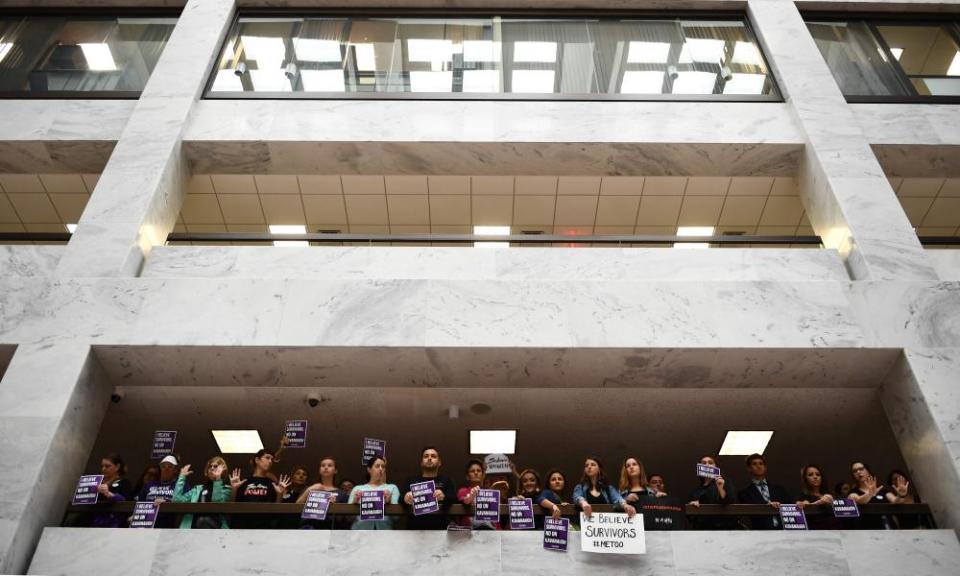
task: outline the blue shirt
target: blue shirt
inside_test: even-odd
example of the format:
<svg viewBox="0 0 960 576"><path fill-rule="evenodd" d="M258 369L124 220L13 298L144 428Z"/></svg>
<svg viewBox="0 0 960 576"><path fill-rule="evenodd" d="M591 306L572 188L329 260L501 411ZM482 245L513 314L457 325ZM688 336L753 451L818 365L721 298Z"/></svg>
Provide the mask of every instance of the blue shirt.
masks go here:
<svg viewBox="0 0 960 576"><path fill-rule="evenodd" d="M611 504L618 509L622 509L624 504L623 498L619 493L614 486L607 484L600 492L600 496L607 504ZM586 495L590 490L590 486L586 484L577 484L574 489L573 496L574 503L579 505L581 502L586 500Z"/></svg>

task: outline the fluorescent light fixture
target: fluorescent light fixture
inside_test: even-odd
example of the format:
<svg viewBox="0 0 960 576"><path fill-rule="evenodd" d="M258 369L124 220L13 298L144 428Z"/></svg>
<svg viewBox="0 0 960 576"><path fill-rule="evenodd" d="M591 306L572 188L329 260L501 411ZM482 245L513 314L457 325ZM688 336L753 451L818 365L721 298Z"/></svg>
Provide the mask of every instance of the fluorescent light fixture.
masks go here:
<svg viewBox="0 0 960 576"><path fill-rule="evenodd" d="M510 226L474 226L474 235L481 235L504 236L510 234Z"/></svg>
<svg viewBox="0 0 960 576"><path fill-rule="evenodd" d="M212 88L213 92L243 92L242 79L230 68L225 70L218 70Z"/></svg>
<svg viewBox="0 0 960 576"><path fill-rule="evenodd" d="M514 454L516 449L516 430L470 430L470 454Z"/></svg>
<svg viewBox="0 0 960 576"><path fill-rule="evenodd" d="M88 65L88 70L99 71L113 71L117 70L112 54L108 45L103 43L79 43L80 46Z"/></svg>
<svg viewBox="0 0 960 576"><path fill-rule="evenodd" d="M947 71L946 76L960 76L960 50L955 55Z"/></svg>
<svg viewBox="0 0 960 576"><path fill-rule="evenodd" d="M677 231L677 236L712 236L714 233L714 227L710 226L680 226ZM709 248L709 243L674 243L673 247L680 249L704 249Z"/></svg>
<svg viewBox="0 0 960 576"><path fill-rule="evenodd" d="M672 94L712 94L715 86L717 77L716 73L711 72L689 71L687 72L679 72L677 78L673 80Z"/></svg>
<svg viewBox="0 0 960 576"><path fill-rule="evenodd" d="M77 224L75 223L67 223L69 224L65 224L65 226L68 232L72 234L75 233L75 232L77 228Z"/></svg>
<svg viewBox="0 0 960 576"><path fill-rule="evenodd" d="M661 94L663 91L664 71L625 71L620 92L623 94Z"/></svg>
<svg viewBox="0 0 960 576"><path fill-rule="evenodd" d="M762 454L767 446L774 432L772 431L728 431L719 452L719 456L732 455L740 455L744 456L754 454Z"/></svg>
<svg viewBox="0 0 960 576"><path fill-rule="evenodd" d="M462 92L467 93L495 93L500 92L500 72L497 70L463 70L463 79Z"/></svg>
<svg viewBox="0 0 960 576"><path fill-rule="evenodd" d="M306 227L302 225L270 225L269 230L271 234L306 234ZM309 241L274 241L272 245L282 247L288 247L309 246Z"/></svg>
<svg viewBox="0 0 960 576"><path fill-rule="evenodd" d="M550 70L514 70L511 75L512 93L554 93L554 71Z"/></svg>
<svg viewBox="0 0 960 576"><path fill-rule="evenodd" d="M409 73L411 92L418 92L447 93L452 92L453 72L449 71L444 72L440 71L412 71Z"/></svg>
<svg viewBox="0 0 960 576"><path fill-rule="evenodd" d="M668 55L670 48L670 43L656 42L631 41L629 43L627 63L667 63Z"/></svg>
<svg viewBox="0 0 960 576"><path fill-rule="evenodd" d="M301 38L293 38L292 42L297 60L315 62L334 62L338 63L342 61L342 56L340 46L340 42L333 40L325 40Z"/></svg>
<svg viewBox="0 0 960 576"><path fill-rule="evenodd" d="M891 47L890 50L891 54L899 61L905 49L901 48L897 48Z"/></svg>
<svg viewBox="0 0 960 576"><path fill-rule="evenodd" d="M300 70L300 77L305 91L312 92L345 92L344 72L339 68L330 70Z"/></svg>
<svg viewBox="0 0 960 576"><path fill-rule="evenodd" d="M761 57L756 45L751 42L736 41L734 51L731 63L745 65L760 66L762 63Z"/></svg>
<svg viewBox="0 0 960 576"><path fill-rule="evenodd" d="M14 44L10 43L0 42L0 62L2 62L12 48Z"/></svg>
<svg viewBox="0 0 960 576"><path fill-rule="evenodd" d="M354 45L355 54L357 69L359 71L376 71L376 62L374 45L371 43L359 43Z"/></svg>
<svg viewBox="0 0 960 576"><path fill-rule="evenodd" d="M551 63L556 62L557 54L557 42L518 41L514 43L514 62L522 62Z"/></svg>
<svg viewBox="0 0 960 576"><path fill-rule="evenodd" d="M724 82L723 94L762 94L766 79L766 74L747 74L733 73L731 79Z"/></svg>
<svg viewBox="0 0 960 576"><path fill-rule="evenodd" d="M241 36L241 40L246 60L256 60L258 69L262 71L279 68L286 59L286 48L283 39L276 37Z"/></svg>
<svg viewBox="0 0 960 576"><path fill-rule="evenodd" d="M250 78L255 90L259 92L288 92L292 91L292 86L289 78L286 74L285 70L280 67L275 69L261 69L249 71Z"/></svg>
<svg viewBox="0 0 960 576"><path fill-rule="evenodd" d="M680 63L687 63L694 62L715 64L719 64L723 59L725 44L725 40L701 39L697 39L686 39L679 59Z"/></svg>
<svg viewBox="0 0 960 576"><path fill-rule="evenodd" d="M502 43L486 40L479 41L463 41L463 56L464 62L500 62L502 58Z"/></svg>
<svg viewBox="0 0 960 576"><path fill-rule="evenodd" d="M211 430L219 449L220 453L247 454L254 454L264 447L259 434L258 430Z"/></svg>
<svg viewBox="0 0 960 576"><path fill-rule="evenodd" d="M407 39L407 53L409 62L419 62L440 63L452 61L453 47L453 42L450 40L428 39Z"/></svg>

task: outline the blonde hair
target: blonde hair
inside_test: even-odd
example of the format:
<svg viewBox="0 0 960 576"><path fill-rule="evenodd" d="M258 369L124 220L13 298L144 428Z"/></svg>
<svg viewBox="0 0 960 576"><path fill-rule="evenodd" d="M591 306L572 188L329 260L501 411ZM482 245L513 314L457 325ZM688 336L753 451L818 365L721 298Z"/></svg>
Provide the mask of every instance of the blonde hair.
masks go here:
<svg viewBox="0 0 960 576"><path fill-rule="evenodd" d="M640 486L644 488L646 487L648 482L646 472L642 461L638 458L632 456L625 458L621 470L619 484L619 489L621 492L631 489L631 483L627 471L626 464L628 460L633 459L638 463L640 473L639 476Z"/></svg>
<svg viewBox="0 0 960 576"><path fill-rule="evenodd" d="M223 480L223 476L227 473L228 466L226 460L221 456L216 456L209 459L205 465L204 474L206 474L209 470L212 465L221 465L222 469L219 480Z"/></svg>
<svg viewBox="0 0 960 576"><path fill-rule="evenodd" d="M528 468L520 472L520 473L517 477L516 496L522 496L523 494L522 480L524 475L528 474L532 474L535 478L538 490L542 490L542 486L541 479L538 473L534 469Z"/></svg>

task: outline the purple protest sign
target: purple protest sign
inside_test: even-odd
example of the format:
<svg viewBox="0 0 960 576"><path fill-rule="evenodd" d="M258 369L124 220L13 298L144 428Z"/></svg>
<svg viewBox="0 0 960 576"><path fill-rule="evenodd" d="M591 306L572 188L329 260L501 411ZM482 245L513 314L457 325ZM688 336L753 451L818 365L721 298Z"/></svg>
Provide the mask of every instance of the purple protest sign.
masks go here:
<svg viewBox="0 0 960 576"><path fill-rule="evenodd" d="M304 420L292 420L286 422L284 433L288 441L287 446L289 448L305 448L306 444L306 437L308 425L308 421Z"/></svg>
<svg viewBox="0 0 960 576"><path fill-rule="evenodd" d="M384 520L385 516L384 512L385 504L384 492L380 490L370 490L360 492L360 505L361 509L360 520Z"/></svg>
<svg viewBox="0 0 960 576"><path fill-rule="evenodd" d="M174 449L177 433L176 431L154 431L151 458L155 460L161 459L166 456L172 453Z"/></svg>
<svg viewBox="0 0 960 576"><path fill-rule="evenodd" d="M521 499L517 498L512 498L508 500L510 527L511 530L526 530L535 528L533 506L532 499L528 498Z"/></svg>
<svg viewBox="0 0 960 576"><path fill-rule="evenodd" d="M836 499L833 504L833 510L835 518L859 518L860 515L857 504L853 499Z"/></svg>
<svg viewBox="0 0 960 576"><path fill-rule="evenodd" d="M413 499L413 511L416 516L437 512L439 509L439 504L436 499L435 492L436 491L435 482L431 480L423 482L415 483L410 485L410 489Z"/></svg>
<svg viewBox="0 0 960 576"><path fill-rule="evenodd" d="M696 475L700 477L716 479L720 476L720 470L718 467L697 463L696 468Z"/></svg>
<svg viewBox="0 0 960 576"><path fill-rule="evenodd" d="M474 507L474 519L478 522L496 522L499 520L500 494L499 490L481 489L477 491Z"/></svg>
<svg viewBox="0 0 960 576"><path fill-rule="evenodd" d="M797 504L780 504L779 511L784 530L807 530L807 525L804 512Z"/></svg>
<svg viewBox="0 0 960 576"><path fill-rule="evenodd" d="M562 551L566 552L568 547L569 519L565 518L555 519L551 517L545 517L544 524L543 548L549 550Z"/></svg>
<svg viewBox="0 0 960 576"><path fill-rule="evenodd" d="M308 496L301 514L301 519L322 521L326 519L329 506L334 497L333 493L321 491L313 491Z"/></svg>
<svg viewBox="0 0 960 576"><path fill-rule="evenodd" d="M73 500L73 505L83 505L96 503L98 494L98 487L101 483L103 479L103 475L85 475L80 477L75 492Z"/></svg>
<svg viewBox="0 0 960 576"><path fill-rule="evenodd" d="M129 524L130 528L154 528L157 518L159 505L154 502L140 501L134 503L134 510Z"/></svg>
<svg viewBox="0 0 960 576"><path fill-rule="evenodd" d="M386 443L382 440L371 438L364 438L363 445L363 458L362 465L366 466L370 458L375 456L381 458L385 458Z"/></svg>

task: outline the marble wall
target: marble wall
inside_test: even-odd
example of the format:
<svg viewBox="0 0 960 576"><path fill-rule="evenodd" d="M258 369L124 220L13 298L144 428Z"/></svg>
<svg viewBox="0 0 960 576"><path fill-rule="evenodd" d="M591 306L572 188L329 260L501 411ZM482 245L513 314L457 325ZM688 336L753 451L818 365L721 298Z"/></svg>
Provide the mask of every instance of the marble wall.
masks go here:
<svg viewBox="0 0 960 576"><path fill-rule="evenodd" d="M0 245L0 271L8 277L30 277L47 276L53 274L60 259L65 251L65 247L57 245Z"/></svg>
<svg viewBox="0 0 960 576"><path fill-rule="evenodd" d="M933 263L941 279L947 281L960 281L960 250L929 250L928 257Z"/></svg>
<svg viewBox="0 0 960 576"><path fill-rule="evenodd" d="M414 574L432 573L472 575L558 575L573 574L674 576L712 574L819 574L833 576L882 576L900 574L905 562L913 574L929 576L952 576L960 560L960 546L953 531L942 530L907 533L859 532L652 532L646 534L647 554L634 556L592 554L579 551L579 533L571 532L568 552L543 551L541 534L534 532L414 532L310 531L272 532L249 531L103 530L46 528L29 573L46 576L88 575L171 576L187 573L198 576L232 575L237 573L314 574Z"/></svg>

